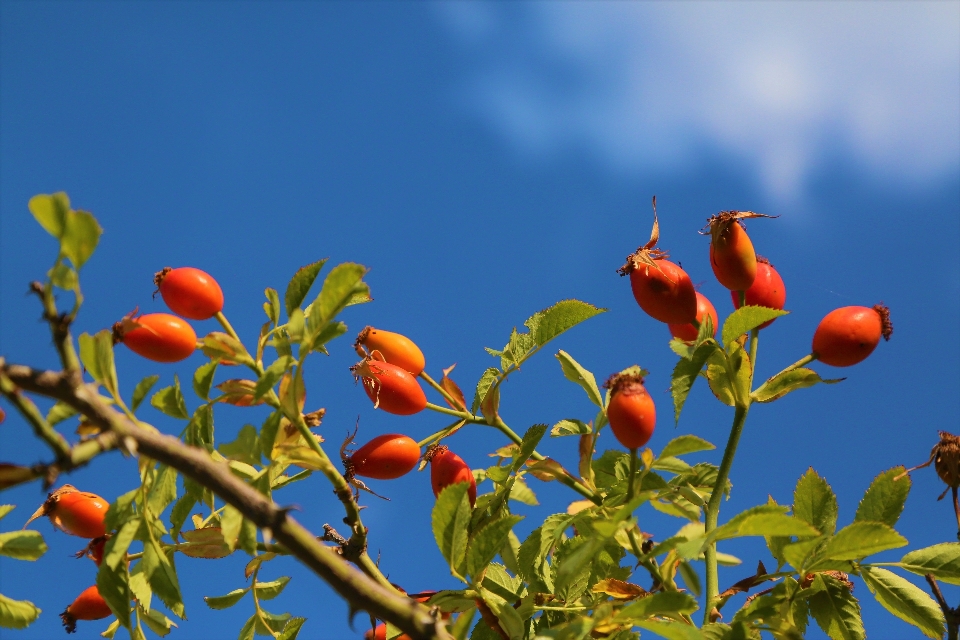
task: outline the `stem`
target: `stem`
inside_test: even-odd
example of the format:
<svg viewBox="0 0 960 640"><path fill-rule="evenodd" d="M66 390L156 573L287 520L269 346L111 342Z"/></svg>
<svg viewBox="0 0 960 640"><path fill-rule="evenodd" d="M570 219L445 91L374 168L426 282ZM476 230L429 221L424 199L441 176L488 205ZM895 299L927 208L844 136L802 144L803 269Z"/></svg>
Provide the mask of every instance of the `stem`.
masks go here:
<svg viewBox="0 0 960 640"><path fill-rule="evenodd" d="M626 503L629 504L633 499L635 495L635 487L636 477L639 465L638 452L638 448L630 448L630 460L628 488L626 498ZM633 553L639 558L643 555L641 545L637 539L635 530L632 526L628 533L628 538L630 542Z"/></svg>
<svg viewBox="0 0 960 640"><path fill-rule="evenodd" d="M721 501L725 487L750 407L751 400L749 395L735 409L734 419L724 453L705 513L705 533L707 537L717 526ZM704 550L706 573L706 604L704 614L704 625L711 622L711 615L718 601L719 587L718 567L715 541L710 541ZM755 329L751 332L749 349L751 370L748 388L752 388L753 379L756 368L756 359L759 335L759 329Z"/></svg>
<svg viewBox="0 0 960 640"><path fill-rule="evenodd" d="M67 459L70 455L71 449L69 444L47 421L38 408L28 397L24 396L9 378L0 375L0 392L21 414L32 426L36 436L44 441L53 451L59 460Z"/></svg>
<svg viewBox="0 0 960 640"><path fill-rule="evenodd" d="M431 444L454 432L466 423L464 420L459 420L432 434L419 442L418 441L418 446L422 448Z"/></svg>
<svg viewBox="0 0 960 640"><path fill-rule="evenodd" d="M595 492L584 486L566 472L562 475L556 477L560 482L598 505L602 505L602 500ZM464 411L457 411L427 402L426 408L445 414L455 416L468 423L489 426L486 421ZM493 425L513 442L519 446L524 440L497 416ZM533 451L530 456L534 460L541 461L547 459L537 451Z"/></svg>
<svg viewBox="0 0 960 640"><path fill-rule="evenodd" d="M463 410L467 410L465 406L461 405L460 401L456 399L445 389L424 371L420 371L419 377L423 378L428 384L436 390L454 407L459 406L463 406Z"/></svg>
<svg viewBox="0 0 960 640"><path fill-rule="evenodd" d="M626 498L626 503L629 503L633 498L635 494L635 481L639 465L638 448L631 448L630 451L629 476L628 488Z"/></svg>
<svg viewBox="0 0 960 640"><path fill-rule="evenodd" d="M705 534L709 535L717 526L719 515L719 509L724 487L726 483L748 412L748 407L739 407L735 408L735 416L724 454L705 514ZM714 607L719 591L719 582L717 569L716 542L710 542L704 550L706 570L707 593L704 624L710 623L710 613Z"/></svg>
<svg viewBox="0 0 960 640"><path fill-rule="evenodd" d="M226 333L236 340L242 344L242 342L234 329L223 313L219 310L214 316L224 329Z"/></svg>
<svg viewBox="0 0 960 640"><path fill-rule="evenodd" d="M425 408L441 413L468 420L472 422L476 422L476 417L469 413L470 412L456 410L445 407L428 402L427 401Z"/></svg>
<svg viewBox="0 0 960 640"><path fill-rule="evenodd" d="M41 300L44 311L44 318L50 326L54 344L58 352L64 371L79 375L82 370L80 361L74 348L73 342L70 334L69 327L73 319L72 315L59 315L54 296L52 283L48 281L44 286L37 282L31 283L31 291L37 293Z"/></svg>
<svg viewBox="0 0 960 640"><path fill-rule="evenodd" d="M931 574L926 574L925 578L928 583L935 598L943 613L947 626L947 640L957 640L960 635L960 612L950 607L943 596L935 577Z"/></svg>
<svg viewBox="0 0 960 640"><path fill-rule="evenodd" d="M746 305L745 294L745 290L741 290L737 292L739 301L739 304L738 308L742 307Z"/></svg>

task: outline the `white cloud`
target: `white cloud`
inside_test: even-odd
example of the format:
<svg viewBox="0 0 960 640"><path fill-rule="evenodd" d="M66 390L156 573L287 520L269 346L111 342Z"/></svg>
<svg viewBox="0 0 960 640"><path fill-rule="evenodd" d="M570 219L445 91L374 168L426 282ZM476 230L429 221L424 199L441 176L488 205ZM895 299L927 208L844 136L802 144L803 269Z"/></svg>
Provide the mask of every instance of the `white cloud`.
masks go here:
<svg viewBox="0 0 960 640"><path fill-rule="evenodd" d="M677 167L709 147L747 161L771 195L788 201L802 194L805 178L827 156L855 161L882 179L912 183L939 178L960 168L960 2L559 2L512 5L465 2L441 4L440 14L467 45L479 53L480 67L469 83L468 103L526 153L542 153L564 148L585 149L623 172Z"/></svg>

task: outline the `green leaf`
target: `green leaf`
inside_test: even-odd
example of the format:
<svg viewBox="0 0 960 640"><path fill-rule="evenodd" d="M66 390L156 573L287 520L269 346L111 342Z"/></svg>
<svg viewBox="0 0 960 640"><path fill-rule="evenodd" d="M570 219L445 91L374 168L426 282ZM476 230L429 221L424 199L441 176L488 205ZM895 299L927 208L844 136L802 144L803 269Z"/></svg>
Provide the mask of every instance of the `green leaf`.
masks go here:
<svg viewBox="0 0 960 640"><path fill-rule="evenodd" d="M695 627L685 622L654 620L643 621L636 625L668 640L702 640L704 637L701 631Z"/></svg>
<svg viewBox="0 0 960 640"><path fill-rule="evenodd" d="M960 543L955 542L943 543L912 551L903 556L899 564L904 569L920 575L932 574L938 580L951 584L960 585Z"/></svg>
<svg viewBox="0 0 960 640"><path fill-rule="evenodd" d="M267 367L257 382L254 393L254 399L258 400L262 397L277 384L285 372L290 369L295 362L293 358L289 356L281 356Z"/></svg>
<svg viewBox="0 0 960 640"><path fill-rule="evenodd" d="M712 392L719 401L728 406L734 406L736 403L736 397L727 366L725 352L719 349L715 349L709 356L707 360L705 375Z"/></svg>
<svg viewBox="0 0 960 640"><path fill-rule="evenodd" d="M470 540L467 552L467 574L475 579L478 578L504 545L512 528L524 518L521 516L509 515L484 525Z"/></svg>
<svg viewBox="0 0 960 640"><path fill-rule="evenodd" d="M554 356L559 360L564 376L569 380L581 386L587 394L589 400L602 409L604 405L604 399L598 388L594 374L584 368L565 351L561 350Z"/></svg>
<svg viewBox="0 0 960 640"><path fill-rule="evenodd" d="M713 444L705 440L694 435L687 434L679 436L668 442L658 457L662 459L701 451L712 450L716 448Z"/></svg>
<svg viewBox="0 0 960 640"><path fill-rule="evenodd" d="M254 361L240 341L223 332L211 332L202 338L200 342L201 351L213 361L239 364L247 366L254 365Z"/></svg>
<svg viewBox="0 0 960 640"><path fill-rule="evenodd" d="M256 633L263 635L272 635L279 632L283 629L287 622L291 617L289 613L279 614L273 614L269 612L261 610L261 615L257 622L256 629Z"/></svg>
<svg viewBox="0 0 960 640"><path fill-rule="evenodd" d="M722 341L724 345L728 345L744 334L775 318L788 314L790 312L751 305L747 305L738 309L725 319L722 330Z"/></svg>
<svg viewBox="0 0 960 640"><path fill-rule="evenodd" d="M846 378L830 379L823 379L812 369L802 367L778 374L770 378L752 394L752 398L755 402L766 403L774 401L796 390L813 386L819 383L834 384L841 382Z"/></svg>
<svg viewBox="0 0 960 640"><path fill-rule="evenodd" d="M23 530L0 533L0 555L22 560L35 561L47 551L47 547L40 532L32 530Z"/></svg>
<svg viewBox="0 0 960 640"><path fill-rule="evenodd" d="M549 341L580 323L607 310L575 299L567 299L559 302L550 307L531 316L524 324L530 331L538 347L542 347Z"/></svg>
<svg viewBox="0 0 960 640"><path fill-rule="evenodd" d="M46 416L47 422L52 426L56 425L64 420L78 414L77 410L65 403L58 401L51 407Z"/></svg>
<svg viewBox="0 0 960 640"><path fill-rule="evenodd" d="M917 627L926 637L939 639L943 637L945 630L945 622L943 613L939 606L927 593L903 578L887 570L877 567L863 566L860 574L868 588L880 604L895 616Z"/></svg>
<svg viewBox="0 0 960 640"><path fill-rule="evenodd" d="M546 432L547 426L544 424L538 424L530 427L525 433L519 446L519 450L510 466L511 471L514 472L524 465L532 455L540 441Z"/></svg>
<svg viewBox="0 0 960 640"><path fill-rule="evenodd" d="M785 507L774 504L767 504L751 508L735 516L729 521L711 532L708 540L721 540L735 537L759 535L764 536L797 536L801 537L818 536L819 532L802 519L784 514Z"/></svg>
<svg viewBox="0 0 960 640"><path fill-rule="evenodd" d="M468 538L468 527L471 517L471 509L467 493L469 485L463 481L448 486L441 491L432 510L432 529L438 546L455 576L461 577L460 569L465 557Z"/></svg>
<svg viewBox="0 0 960 640"><path fill-rule="evenodd" d="M151 514L156 517L160 516L169 504L175 501L177 497L177 472L173 469L165 465L160 465L156 478L151 487L147 500L147 506Z"/></svg>
<svg viewBox="0 0 960 640"><path fill-rule="evenodd" d="M911 485L911 481L909 475L903 475L905 470L903 466L898 466L879 474L872 482L860 503L853 521L866 521L881 522L892 527L896 524L903 510ZM894 479L903 474L899 480Z"/></svg>
<svg viewBox="0 0 960 640"><path fill-rule="evenodd" d="M38 608L31 602L14 600L0 593L0 627L16 629L21 629L25 628L35 621L39 616L42 610Z"/></svg>
<svg viewBox="0 0 960 640"><path fill-rule="evenodd" d="M120 527L117 533L107 540L104 549L103 561L101 566L105 565L115 569L125 564L126 554L129 546L135 538L141 524L141 518L135 517L124 522Z"/></svg>
<svg viewBox="0 0 960 640"><path fill-rule="evenodd" d="M48 233L59 240L62 236L66 225L67 214L71 211L69 198L65 192L59 192L50 195L46 194L36 195L30 199L28 206L33 216Z"/></svg>
<svg viewBox="0 0 960 640"><path fill-rule="evenodd" d="M170 515L170 520L171 528L170 535L173 540L177 540L183 525L189 516L193 508L198 502L198 497L188 491L175 503Z"/></svg>
<svg viewBox="0 0 960 640"><path fill-rule="evenodd" d="M829 540L819 554L822 559L843 560L859 560L865 557L886 550L901 547L907 545L907 540L889 526L878 522L855 522L840 530L834 537Z"/></svg>
<svg viewBox="0 0 960 640"><path fill-rule="evenodd" d="M159 379L160 375L151 375L143 378L136 386L132 395L131 410L135 412L139 407L146 396Z"/></svg>
<svg viewBox="0 0 960 640"><path fill-rule="evenodd" d="M120 628L120 624L118 620L114 619L108 627L100 635L108 640L112 640L115 635L117 630Z"/></svg>
<svg viewBox="0 0 960 640"><path fill-rule="evenodd" d="M286 621L281 633L277 640L296 640L300 630L306 621L306 618L302 617L292 617Z"/></svg>
<svg viewBox="0 0 960 640"><path fill-rule="evenodd" d="M310 348L313 350L321 350L325 352L325 344L346 333L348 329L347 324L339 322L331 322L324 326L316 336L313 341Z"/></svg>
<svg viewBox="0 0 960 640"><path fill-rule="evenodd" d="M727 346L728 351L728 355L726 359L729 377L732 383L735 397L741 399L741 403L750 396L750 388L752 373L752 366L748 354L738 342L734 342Z"/></svg>
<svg viewBox="0 0 960 640"><path fill-rule="evenodd" d="M263 306L269 321L274 325L278 325L280 316L280 304L278 292L275 289L267 287L264 292L267 301ZM299 306L298 302L295 306Z"/></svg>
<svg viewBox="0 0 960 640"><path fill-rule="evenodd" d="M468 632L476 614L476 608L472 608L460 614L455 621L449 630L454 640L466 640Z"/></svg>
<svg viewBox="0 0 960 640"><path fill-rule="evenodd" d="M142 570L142 563L138 563L133 568L130 574L129 582L129 586L132 596L138 601L139 607L139 611L149 610L152 605L152 601L153 593Z"/></svg>
<svg viewBox="0 0 960 640"><path fill-rule="evenodd" d="M170 549L170 557L165 553L154 536L149 526L144 526L147 533L144 537L143 544L142 568L153 591L170 611L182 619L186 617L176 571L172 557L174 550Z"/></svg>
<svg viewBox="0 0 960 640"><path fill-rule="evenodd" d="M79 287L79 277L77 271L68 264L61 262L48 272L48 276L53 285L62 289L73 291Z"/></svg>
<svg viewBox="0 0 960 640"><path fill-rule="evenodd" d="M517 612L509 602L494 593L481 587L480 594L482 599L487 605L497 618L503 631L507 634L509 640L523 640L525 633L525 624Z"/></svg>
<svg viewBox="0 0 960 640"><path fill-rule="evenodd" d="M793 515L810 524L822 534L827 535L833 535L835 531L838 513L838 507L836 497L829 484L810 467L798 481L794 494Z"/></svg>
<svg viewBox="0 0 960 640"><path fill-rule="evenodd" d="M103 376L100 367L99 359L97 357L97 349L95 337L87 333L82 333L78 338L79 356L84 367L93 379L100 383Z"/></svg>
<svg viewBox="0 0 960 640"><path fill-rule="evenodd" d="M288 318L294 310L300 307L321 269L327 261L327 259L323 259L300 268L295 274L288 284L285 294L285 305ZM269 300L271 295L266 293Z"/></svg>
<svg viewBox="0 0 960 640"><path fill-rule="evenodd" d="M237 437L233 442L222 444L218 449L226 458L246 463L252 465L259 465L261 456L257 431L254 426L248 424L243 426L239 432Z"/></svg>
<svg viewBox="0 0 960 640"><path fill-rule="evenodd" d="M66 214L64 229L61 239L61 252L68 257L77 269L81 268L93 253L98 244L102 229L92 214L84 211L71 211Z"/></svg>
<svg viewBox="0 0 960 640"><path fill-rule="evenodd" d="M193 378L193 388L196 395L205 401L210 401L210 391L212 387L217 367L220 363L216 360L212 360L202 365L196 369Z"/></svg>
<svg viewBox="0 0 960 640"><path fill-rule="evenodd" d="M260 441L259 448L263 455L272 460L272 454L277 434L282 417L282 412L276 411L268 416L261 427L259 437Z"/></svg>
<svg viewBox="0 0 960 640"><path fill-rule="evenodd" d="M256 613L248 619L244 624L239 633L238 640L254 640L257 619L257 615Z"/></svg>
<svg viewBox="0 0 960 640"><path fill-rule="evenodd" d="M323 327L344 309L356 290L362 283L362 278L368 270L363 265L352 263L342 263L333 268L325 279L320 293L315 301L311 304L309 316L307 320L307 333L311 338L315 337Z"/></svg>
<svg viewBox="0 0 960 640"><path fill-rule="evenodd" d="M197 408L186 427L185 442L190 445L208 449L208 451L212 451L214 442L214 434L213 411L211 406L207 404L203 404Z"/></svg>
<svg viewBox="0 0 960 640"><path fill-rule="evenodd" d="M694 350L690 358L681 358L674 368L672 375L671 388L674 404L675 423L678 423L680 414L692 387L704 366L712 354L720 351L714 342L709 342L701 345ZM713 388L713 382L710 387Z"/></svg>
<svg viewBox="0 0 960 640"><path fill-rule="evenodd" d="M821 573L816 575L814 585L822 584L822 588L808 599L810 611L820 628L833 640L864 640L866 636L862 622L859 603L844 584L827 575Z"/></svg>
<svg viewBox="0 0 960 640"><path fill-rule="evenodd" d="M577 419L562 419L551 428L551 437L557 437L573 435L583 435L592 433L591 426Z"/></svg>
<svg viewBox="0 0 960 640"><path fill-rule="evenodd" d="M250 591L250 586L245 589L235 589L229 593L223 596L203 596L203 601L212 609L228 609L242 600L245 595Z"/></svg>
<svg viewBox="0 0 960 640"><path fill-rule="evenodd" d="M257 549L257 528L254 522L249 519L244 518L242 522L237 546L246 553L251 556L255 556Z"/></svg>
<svg viewBox="0 0 960 640"><path fill-rule="evenodd" d="M153 610L143 610L141 606L141 620L155 633L159 636L164 637L170 633L172 627L177 627L177 625L159 611Z"/></svg>
<svg viewBox="0 0 960 640"><path fill-rule="evenodd" d="M535 494L529 487L523 477L517 476L514 481L510 493L510 499L530 506L538 506L539 504Z"/></svg>
<svg viewBox="0 0 960 640"><path fill-rule="evenodd" d="M257 582L256 587L256 593L259 600L270 600L280 595L287 584L291 581L291 577L283 576L274 581L266 582Z"/></svg>
<svg viewBox="0 0 960 640"><path fill-rule="evenodd" d="M652 594L629 604L623 607L617 616L618 619L640 621L654 616L690 614L699 609L696 599L689 594L673 591L666 591Z"/></svg>
<svg viewBox="0 0 960 640"><path fill-rule="evenodd" d="M129 576L126 562L118 562L112 567L107 563L106 556L97 573L96 583L99 593L124 627L130 629L130 602L131 596L129 588ZM108 548L113 540L107 542Z"/></svg>
<svg viewBox="0 0 960 640"><path fill-rule="evenodd" d="M16 508L16 505L6 504L4 505L0 505L0 520L7 515Z"/></svg>
<svg viewBox="0 0 960 640"><path fill-rule="evenodd" d="M95 357L98 363L97 369L102 377L97 379L114 397L118 397L119 393L113 350L112 333L106 329L97 333L94 337L94 343Z"/></svg>
<svg viewBox="0 0 960 640"><path fill-rule="evenodd" d="M477 385L476 391L471 410L472 413L475 414L501 372L495 368L488 368L483 373Z"/></svg>
<svg viewBox="0 0 960 640"><path fill-rule="evenodd" d="M295 373L288 372L280 383L279 393L281 408L288 419L292 421L299 419L305 400L305 396L306 392L303 377L302 366L297 366Z"/></svg>
<svg viewBox="0 0 960 640"><path fill-rule="evenodd" d="M236 547L242 526L243 516L236 508L228 504L221 514L221 533L226 544L229 550L233 551Z"/></svg>
<svg viewBox="0 0 960 640"><path fill-rule="evenodd" d="M580 536L562 541L558 546L553 559L555 593L565 601L575 601L589 586L588 582L592 569L592 565L604 545L605 539L600 537L587 538Z"/></svg>
<svg viewBox="0 0 960 640"><path fill-rule="evenodd" d="M151 397L151 405L167 415L179 419L185 419L189 418L186 405L181 391L178 376L174 373L174 385L160 390Z"/></svg>

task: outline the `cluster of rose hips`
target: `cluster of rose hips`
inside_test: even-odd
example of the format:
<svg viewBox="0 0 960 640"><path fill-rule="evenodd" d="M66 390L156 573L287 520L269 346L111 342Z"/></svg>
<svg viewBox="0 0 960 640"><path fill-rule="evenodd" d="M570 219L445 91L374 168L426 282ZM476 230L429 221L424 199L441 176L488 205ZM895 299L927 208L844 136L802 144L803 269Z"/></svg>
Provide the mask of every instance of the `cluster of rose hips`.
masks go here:
<svg viewBox="0 0 960 640"><path fill-rule="evenodd" d="M654 198L654 223L650 241L628 257L625 265L618 270L621 275L629 275L633 294L641 309L655 319L665 323L672 336L682 341L694 342L699 334L700 325L708 319L714 336L718 325L717 313L710 301L695 289L690 277L680 266L668 260L668 254L658 248L659 232ZM709 256L711 267L718 281L729 290L735 309L748 305L783 310L786 298L784 281L768 260L757 255L743 223L744 219L773 217L746 211L723 211L709 218L703 234L711 237ZM892 328L887 307L879 304L872 307L850 306L833 310L822 319L814 333L810 358L837 367L849 366L859 363L872 353L882 337L889 340ZM611 390L611 398L607 411L612 430L622 445L632 450L645 445L652 435L655 425L655 408L639 374L614 375L605 385ZM772 324L771 320L758 327L762 329Z"/></svg>
<svg viewBox="0 0 960 640"><path fill-rule="evenodd" d="M363 387L377 408L398 415L411 415L423 410L427 404L426 396L416 379L424 369L425 359L422 352L411 340L397 333L366 327L358 336L355 347L363 360L352 368L355 376L363 380ZM192 327L180 317L164 313L131 315L114 325L114 337L139 355L157 362L178 362L190 356L197 347L197 337ZM348 455L345 444L342 453L347 478L360 488L366 488L355 476L377 479L396 479L411 471L421 459L420 445L403 434L385 434L375 438ZM205 272L191 267L167 268L156 274L154 281L166 305L179 316L196 320L204 320L214 317L222 311L224 300L222 289L214 278ZM470 504L475 503L476 485L470 468L462 459L442 444L430 448L424 457L431 464L431 480L435 494L454 482L469 482Z"/></svg>
<svg viewBox="0 0 960 640"><path fill-rule="evenodd" d="M426 409L427 399L417 380L425 366L424 354L414 342L400 334L367 326L360 332L355 343L356 350L363 359L351 369L356 377L362 381L363 388L373 402L375 407L396 415L411 415ZM354 476L382 479L396 479L411 471L421 459L420 445L409 437L401 434L386 434L378 436L349 455L342 455L347 477L356 483ZM469 465L444 445L434 445L422 456L430 464L432 488L436 497L448 485L467 481L470 504L476 504L476 483Z"/></svg>
<svg viewBox="0 0 960 640"><path fill-rule="evenodd" d="M155 275L154 281L164 301L171 310L178 314L156 313L137 315L135 310L113 326L115 344L121 342L137 354L154 361L165 363L179 362L192 355L197 346L197 337L193 327L182 319L207 320L221 312L224 300L223 292L216 280L202 270L190 267L173 268L167 267Z"/></svg>
<svg viewBox="0 0 960 640"><path fill-rule="evenodd" d="M45 516L49 518L54 527L72 535L91 540L87 546L77 554L77 557L90 557L99 568L103 558L104 548L107 538L104 521L109 506L108 502L96 494L80 491L68 483L50 493L45 501L25 524L24 528L36 519ZM98 620L111 616L112 611L100 594L97 585L92 585L83 591L60 615L67 633L75 633L77 620Z"/></svg>

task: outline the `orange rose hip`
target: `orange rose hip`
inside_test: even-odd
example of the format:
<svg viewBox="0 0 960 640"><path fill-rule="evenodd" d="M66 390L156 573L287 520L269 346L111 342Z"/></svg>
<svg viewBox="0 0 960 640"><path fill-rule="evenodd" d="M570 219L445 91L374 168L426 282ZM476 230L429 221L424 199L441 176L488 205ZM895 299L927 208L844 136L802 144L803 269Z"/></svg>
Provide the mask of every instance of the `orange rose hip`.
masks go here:
<svg viewBox="0 0 960 640"><path fill-rule="evenodd" d="M656 414L654 402L644 386L642 376L634 373L619 373L610 377L603 386L611 390L611 398L607 408L607 417L614 435L623 446L629 449L635 449L643 446L651 439L656 423Z"/></svg>
<svg viewBox="0 0 960 640"><path fill-rule="evenodd" d="M839 367L851 366L862 361L872 353L882 337L889 340L893 330L888 308L879 304L872 307L850 306L836 309L825 316L816 329L812 343L812 351L818 359L826 364Z"/></svg>
<svg viewBox="0 0 960 640"><path fill-rule="evenodd" d="M224 300L222 289L214 278L202 270L191 267L170 268L166 267L155 274L154 281L164 301L173 312L183 317L195 320L207 320L222 311Z"/></svg>

